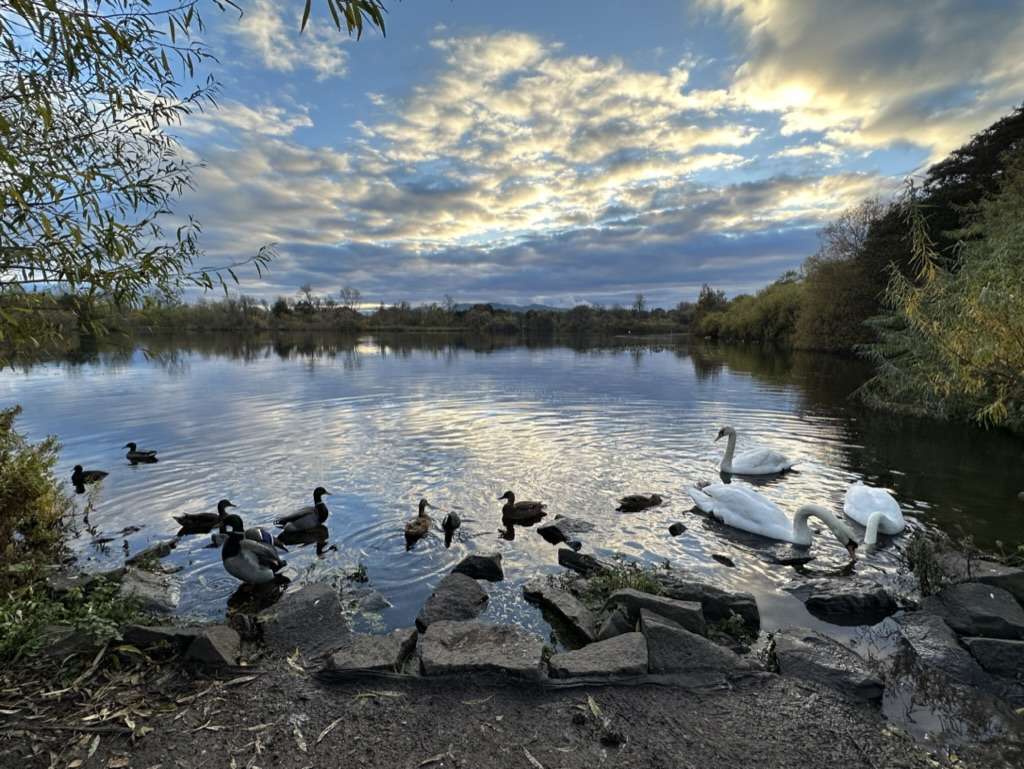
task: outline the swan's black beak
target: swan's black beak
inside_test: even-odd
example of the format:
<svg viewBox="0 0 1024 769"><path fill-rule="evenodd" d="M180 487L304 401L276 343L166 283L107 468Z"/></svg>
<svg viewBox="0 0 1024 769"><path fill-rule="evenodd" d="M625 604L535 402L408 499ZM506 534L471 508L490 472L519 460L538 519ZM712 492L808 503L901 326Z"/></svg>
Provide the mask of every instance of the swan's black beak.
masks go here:
<svg viewBox="0 0 1024 769"><path fill-rule="evenodd" d="M714 440L716 442L721 439L724 435L724 434L720 432L716 437Z"/></svg>

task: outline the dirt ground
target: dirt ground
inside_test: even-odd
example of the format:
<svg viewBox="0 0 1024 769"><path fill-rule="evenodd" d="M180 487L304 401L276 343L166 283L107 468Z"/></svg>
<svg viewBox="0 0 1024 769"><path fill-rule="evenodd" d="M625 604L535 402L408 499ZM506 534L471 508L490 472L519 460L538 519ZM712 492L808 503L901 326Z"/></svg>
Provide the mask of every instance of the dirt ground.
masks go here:
<svg viewBox="0 0 1024 769"><path fill-rule="evenodd" d="M385 769L559 769L613 767L660 769L776 768L913 769L948 764L989 769L1020 765L998 754L1007 746L987 746L953 756L932 752L886 724L873 707L851 704L828 690L772 676L729 690L698 691L656 685L551 689L495 681L363 679L341 684L322 683L295 661L270 660L211 679L174 664L103 675L77 689L33 690L29 707L29 684L16 684L8 673L0 687L0 767L72 769L233 769L380 768Z"/></svg>

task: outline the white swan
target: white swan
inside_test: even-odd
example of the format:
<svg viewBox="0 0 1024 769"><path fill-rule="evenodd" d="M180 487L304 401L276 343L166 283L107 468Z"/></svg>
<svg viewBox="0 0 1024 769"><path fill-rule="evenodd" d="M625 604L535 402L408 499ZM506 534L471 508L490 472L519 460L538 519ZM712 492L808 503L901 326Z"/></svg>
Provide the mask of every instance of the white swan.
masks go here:
<svg viewBox="0 0 1024 769"><path fill-rule="evenodd" d="M772 449L764 448L751 449L734 456L736 445L737 435L735 429L730 426L725 426L719 432L716 441L728 435L728 444L720 466L722 472L744 475L766 475L780 473L790 469L796 463L783 454Z"/></svg>
<svg viewBox="0 0 1024 769"><path fill-rule="evenodd" d="M843 508L846 516L866 528L864 544L873 547L877 542L878 532L888 535L896 535L903 531L906 525L902 512L898 503L890 493L882 489L870 487L859 481L850 486L845 495Z"/></svg>
<svg viewBox="0 0 1024 769"><path fill-rule="evenodd" d="M792 522L784 511L768 499L749 488L735 483L729 484L715 483L702 488L692 487L688 490L689 495L700 509L729 526L768 538L808 547L812 542L812 533L808 524L808 518L816 517L823 521L853 558L858 545L854 534L847 525L827 509L818 505L804 505L799 508Z"/></svg>

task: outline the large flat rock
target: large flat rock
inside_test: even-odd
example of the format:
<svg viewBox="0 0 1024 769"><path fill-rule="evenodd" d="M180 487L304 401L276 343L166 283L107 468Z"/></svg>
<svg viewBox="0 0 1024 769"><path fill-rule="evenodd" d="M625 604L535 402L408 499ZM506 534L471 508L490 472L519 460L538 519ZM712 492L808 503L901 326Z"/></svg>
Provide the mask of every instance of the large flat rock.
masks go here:
<svg viewBox="0 0 1024 769"><path fill-rule="evenodd" d="M1024 569L1005 565L997 562L980 559L967 559L962 553L949 551L940 555L938 561L943 570L952 580L976 582L1005 590L1011 593L1020 603L1024 604Z"/></svg>
<svg viewBox="0 0 1024 769"><path fill-rule="evenodd" d="M399 672L407 658L412 654L417 642L417 632L416 627L397 629L388 635L375 635L353 634L346 641L343 646L333 652L328 658L326 664L327 670L340 672L362 670Z"/></svg>
<svg viewBox="0 0 1024 769"><path fill-rule="evenodd" d="M884 682L858 655L838 642L811 630L803 628L795 628L776 635L774 641L774 654L780 675L819 682L854 699L872 702L880 701L884 691Z"/></svg>
<svg viewBox="0 0 1024 769"><path fill-rule="evenodd" d="M882 586L872 581L855 579L840 580L822 579L802 585L793 590L793 594L805 602L806 607L813 616L832 624L847 626L874 625L897 611L898 607L890 593Z"/></svg>
<svg viewBox="0 0 1024 769"><path fill-rule="evenodd" d="M232 628L222 625L212 625L201 629L189 646L186 653L186 658L204 665L216 667L233 666L237 664L240 653L240 638L238 633Z"/></svg>
<svg viewBox="0 0 1024 769"><path fill-rule="evenodd" d="M460 573L453 573L444 577L423 607L416 619L416 626L422 633L434 622L443 621L459 621L473 619L479 616L487 605L488 597L475 579Z"/></svg>
<svg viewBox="0 0 1024 769"><path fill-rule="evenodd" d="M135 601L142 611L155 614L169 614L174 612L181 599L180 585L176 579L169 575L153 573L134 568L127 568L121 581L119 592L121 597Z"/></svg>
<svg viewBox="0 0 1024 769"><path fill-rule="evenodd" d="M571 570L586 578L592 577L607 571L608 567L592 555L577 552L573 550L562 548L557 551L558 564Z"/></svg>
<svg viewBox="0 0 1024 769"><path fill-rule="evenodd" d="M657 596L631 589L624 589L614 592L608 599L605 608L610 609L616 606L623 606L634 621L640 620L641 609L646 609L674 622L693 633L706 635L706 625L701 604L695 601L684 601L662 596Z"/></svg>
<svg viewBox="0 0 1024 769"><path fill-rule="evenodd" d="M750 670L751 665L731 651L722 647L666 618L643 607L640 611L640 628L647 641L649 669L651 673L676 673L699 674L713 679L726 677L732 673Z"/></svg>
<svg viewBox="0 0 1024 769"><path fill-rule="evenodd" d="M739 592L728 592L712 585L690 580L681 579L672 575L657 575L665 596L679 600L700 602L705 619L714 622L726 620L733 614L738 615L755 634L760 628L760 616L755 597L751 593Z"/></svg>
<svg viewBox="0 0 1024 769"><path fill-rule="evenodd" d="M1024 641L1020 640L994 639L988 638L963 638L963 642L967 647L971 654L984 670L991 674L1024 683Z"/></svg>
<svg viewBox="0 0 1024 769"><path fill-rule="evenodd" d="M575 539L577 534L591 531L594 527L591 522L581 519L561 516L557 517L543 526L538 527L537 531L544 539L553 544L557 544Z"/></svg>
<svg viewBox="0 0 1024 769"><path fill-rule="evenodd" d="M332 586L320 583L314 583L286 593L278 603L257 615L261 624L264 642L269 649L279 654L292 654L297 648L306 658L321 655L343 643L351 632L344 617L340 597Z"/></svg>
<svg viewBox="0 0 1024 769"><path fill-rule="evenodd" d="M558 621L565 624L568 630L575 638L570 640L585 643L589 643L595 640L597 635L597 623L593 613L571 594L552 585L543 579L535 579L527 583L523 589L524 597L529 601L541 605L543 609L555 615Z"/></svg>
<svg viewBox="0 0 1024 769"><path fill-rule="evenodd" d="M616 636L608 640L592 643L578 650L553 655L549 661L549 670L552 677L561 678L638 675L648 672L648 648L645 636L639 632L631 632Z"/></svg>
<svg viewBox="0 0 1024 769"><path fill-rule="evenodd" d="M502 557L499 552L487 555L472 554L466 556L452 571L452 573L461 573L473 579L484 580L495 582L505 580L502 565Z"/></svg>
<svg viewBox="0 0 1024 769"><path fill-rule="evenodd" d="M469 673L499 673L521 678L536 679L542 676L541 658L545 644L541 638L518 626L508 625L492 625L474 621L450 621L442 620L431 624L419 643L422 673L426 676Z"/></svg>
<svg viewBox="0 0 1024 769"><path fill-rule="evenodd" d="M979 583L969 582L948 586L937 595L927 601L925 605L928 610L940 614L951 628L962 636L1010 639L1024 639L1024 609L1009 592L1001 588Z"/></svg>

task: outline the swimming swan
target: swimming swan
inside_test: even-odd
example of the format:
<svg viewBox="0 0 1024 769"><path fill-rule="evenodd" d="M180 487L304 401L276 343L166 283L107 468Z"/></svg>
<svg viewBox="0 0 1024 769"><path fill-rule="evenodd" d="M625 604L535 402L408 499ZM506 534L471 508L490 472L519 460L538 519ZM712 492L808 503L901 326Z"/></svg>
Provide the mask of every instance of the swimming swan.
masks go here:
<svg viewBox="0 0 1024 769"><path fill-rule="evenodd" d="M843 510L846 516L866 528L864 544L868 546L876 545L878 532L888 535L896 535L903 531L906 526L899 504L890 493L882 489L870 487L859 481L848 488L844 500Z"/></svg>
<svg viewBox="0 0 1024 769"><path fill-rule="evenodd" d="M712 515L726 525L768 538L809 547L813 536L808 524L808 518L816 517L823 521L853 558L858 545L854 534L845 524L826 508L811 504L801 506L792 521L777 505L751 489L737 484L709 484L703 488L691 487L688 491L689 495L701 510Z"/></svg>
<svg viewBox="0 0 1024 769"><path fill-rule="evenodd" d="M767 475L781 473L791 468L796 463L779 452L772 449L764 448L751 449L734 456L737 437L735 429L730 426L725 426L719 432L716 441L728 435L728 444L720 466L721 471L741 475Z"/></svg>

